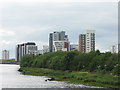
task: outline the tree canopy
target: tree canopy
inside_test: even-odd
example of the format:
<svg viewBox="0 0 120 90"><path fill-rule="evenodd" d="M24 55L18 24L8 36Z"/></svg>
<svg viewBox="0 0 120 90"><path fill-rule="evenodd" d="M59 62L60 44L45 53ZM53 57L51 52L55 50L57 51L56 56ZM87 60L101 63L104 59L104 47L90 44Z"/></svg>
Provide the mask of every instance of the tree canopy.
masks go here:
<svg viewBox="0 0 120 90"><path fill-rule="evenodd" d="M42 55L34 55L30 54L26 55L21 58L20 66L23 67L30 67L43 68L47 68L57 70L62 70L66 71L64 70L75 71L83 71L94 72L111 73L115 75L120 75L120 61L119 59L120 55L116 54L117 53L112 54L111 52L102 53L101 54L99 50L95 51L93 51L89 53L83 53L76 51L72 51L64 52L60 51L52 53L46 53Z"/></svg>

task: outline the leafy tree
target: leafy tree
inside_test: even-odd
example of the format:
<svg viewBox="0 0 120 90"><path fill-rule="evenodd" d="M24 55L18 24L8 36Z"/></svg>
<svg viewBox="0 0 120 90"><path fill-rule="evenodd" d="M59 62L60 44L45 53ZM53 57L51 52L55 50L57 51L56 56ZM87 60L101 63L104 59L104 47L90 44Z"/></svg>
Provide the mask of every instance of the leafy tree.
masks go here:
<svg viewBox="0 0 120 90"><path fill-rule="evenodd" d="M21 59L20 64L21 67L30 67L32 64L34 60L34 55L30 54L28 54L24 55Z"/></svg>

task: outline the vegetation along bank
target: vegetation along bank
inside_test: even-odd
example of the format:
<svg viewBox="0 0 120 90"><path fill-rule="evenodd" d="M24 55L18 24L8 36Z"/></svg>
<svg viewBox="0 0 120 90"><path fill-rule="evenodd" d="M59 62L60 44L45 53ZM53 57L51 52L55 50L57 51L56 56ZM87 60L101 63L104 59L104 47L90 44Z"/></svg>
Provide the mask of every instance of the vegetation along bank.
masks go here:
<svg viewBox="0 0 120 90"><path fill-rule="evenodd" d="M120 81L119 83L120 75L120 62L119 58L120 56L117 54L113 54L109 52L104 53L100 53L99 50L88 53L82 53L77 51L73 51L65 52L60 51L52 53L48 53L41 55L31 55L29 54L22 57L20 64L21 68L18 70L20 71L24 74L27 75L46 76L53 77L56 79L54 80L62 81L66 81L74 83L82 83L86 85L93 86L99 86L113 88L120 88Z"/></svg>

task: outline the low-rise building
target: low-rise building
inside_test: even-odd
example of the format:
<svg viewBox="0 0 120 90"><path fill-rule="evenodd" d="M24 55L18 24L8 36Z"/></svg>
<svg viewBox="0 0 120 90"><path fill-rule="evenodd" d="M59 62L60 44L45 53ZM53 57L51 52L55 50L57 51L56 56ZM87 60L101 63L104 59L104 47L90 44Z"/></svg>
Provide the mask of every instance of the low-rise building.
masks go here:
<svg viewBox="0 0 120 90"><path fill-rule="evenodd" d="M70 50L78 50L78 44L70 44Z"/></svg>
<svg viewBox="0 0 120 90"><path fill-rule="evenodd" d="M43 54L46 53L50 52L49 51L49 46L47 45L43 45Z"/></svg>
<svg viewBox="0 0 120 90"><path fill-rule="evenodd" d="M45 53L48 53L49 51L49 46L47 45L43 45L43 49L35 51L35 55L41 55Z"/></svg>
<svg viewBox="0 0 120 90"><path fill-rule="evenodd" d="M67 41L53 41L54 52L59 51L68 51L68 48L67 48L69 44Z"/></svg>
<svg viewBox="0 0 120 90"><path fill-rule="evenodd" d="M118 53L118 46L120 45L112 45L111 48L111 52L114 53Z"/></svg>

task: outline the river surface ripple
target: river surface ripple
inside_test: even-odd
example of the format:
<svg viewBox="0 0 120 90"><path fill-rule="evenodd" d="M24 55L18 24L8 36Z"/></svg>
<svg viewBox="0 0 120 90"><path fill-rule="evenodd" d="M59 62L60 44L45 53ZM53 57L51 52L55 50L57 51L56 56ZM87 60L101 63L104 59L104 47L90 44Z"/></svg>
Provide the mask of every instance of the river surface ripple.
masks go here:
<svg viewBox="0 0 120 90"><path fill-rule="evenodd" d="M64 82L58 81L46 81L48 82L44 81L49 77L41 76L35 76L27 75L23 75L19 72L17 70L21 67L18 65L2 64L0 64L0 69L1 67L0 72L0 77L2 77L2 88L100 88L98 87L91 86L87 86L80 84L72 84Z"/></svg>

